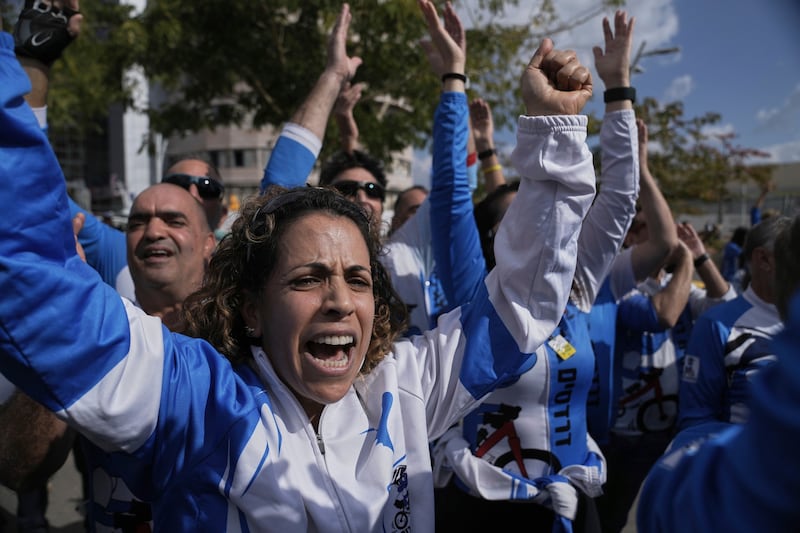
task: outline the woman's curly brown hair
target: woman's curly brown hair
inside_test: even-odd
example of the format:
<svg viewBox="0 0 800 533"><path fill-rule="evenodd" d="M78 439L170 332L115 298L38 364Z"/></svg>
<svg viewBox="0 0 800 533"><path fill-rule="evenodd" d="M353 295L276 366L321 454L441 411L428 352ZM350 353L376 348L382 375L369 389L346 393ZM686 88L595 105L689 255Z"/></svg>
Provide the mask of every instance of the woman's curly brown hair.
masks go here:
<svg viewBox="0 0 800 533"><path fill-rule="evenodd" d="M186 299L183 309L188 335L205 338L234 364L242 363L252 358L250 345L260 345L261 340L248 337L240 311L247 295L260 295L276 263L278 246L291 223L310 213L321 212L348 218L356 224L368 247L372 275L375 312L372 335L361 372L366 373L372 370L391 349L392 344L406 328L407 311L391 284L390 278L379 260L382 249L379 237L362 208L332 189L315 187L288 189L272 186L264 196L251 197L244 204L230 232L219 244L209 264L202 288Z"/></svg>

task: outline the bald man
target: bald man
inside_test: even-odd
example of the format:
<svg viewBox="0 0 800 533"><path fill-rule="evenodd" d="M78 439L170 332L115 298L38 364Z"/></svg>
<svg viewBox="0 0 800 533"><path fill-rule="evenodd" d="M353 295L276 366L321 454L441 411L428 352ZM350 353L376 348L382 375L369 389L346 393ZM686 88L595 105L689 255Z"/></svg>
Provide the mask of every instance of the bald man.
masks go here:
<svg viewBox="0 0 800 533"><path fill-rule="evenodd" d="M127 260L134 286L135 302L150 315L160 317L167 327L173 331L181 331L180 309L186 297L200 287L206 267L215 247L215 241L203 205L185 189L168 183L161 183L150 187L142 192L134 202L129 215L126 233Z"/></svg>

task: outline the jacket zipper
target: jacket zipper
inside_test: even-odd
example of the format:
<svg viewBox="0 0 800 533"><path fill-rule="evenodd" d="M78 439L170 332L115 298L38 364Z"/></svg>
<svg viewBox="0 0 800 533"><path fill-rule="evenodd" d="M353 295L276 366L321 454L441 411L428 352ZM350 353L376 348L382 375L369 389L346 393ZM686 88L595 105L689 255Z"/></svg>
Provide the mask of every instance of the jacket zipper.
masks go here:
<svg viewBox="0 0 800 533"><path fill-rule="evenodd" d="M316 434L316 438L318 446L319 449L322 455L325 455L325 447L321 434L317 433Z"/></svg>

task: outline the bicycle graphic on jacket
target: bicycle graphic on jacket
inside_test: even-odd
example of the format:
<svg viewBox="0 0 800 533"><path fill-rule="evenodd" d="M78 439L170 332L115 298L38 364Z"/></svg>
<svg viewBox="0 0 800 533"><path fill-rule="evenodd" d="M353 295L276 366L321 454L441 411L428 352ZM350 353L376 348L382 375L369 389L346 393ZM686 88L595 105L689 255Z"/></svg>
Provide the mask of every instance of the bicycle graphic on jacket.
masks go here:
<svg viewBox="0 0 800 533"><path fill-rule="evenodd" d="M474 455L478 457L485 457L492 465L502 468L513 462L517 467L521 475L530 479L524 460L537 460L549 465L554 472L560 471L562 467L557 457L549 451L530 448L523 448L515 427L514 422L518 417L522 407L504 404L484 404L479 408L484 426L478 430ZM509 451L502 453L493 460L491 450L503 440L507 440ZM494 428L494 431L489 431L488 427Z"/></svg>
<svg viewBox="0 0 800 533"><path fill-rule="evenodd" d="M629 409L636 409L636 424L641 431L650 432L656 432L670 429L674 424L677 418L678 398L676 394L664 394L660 379L665 369L659 368L651 368L644 372L640 372L638 380L624 390L625 395L618 400L618 419L622 419ZM649 391L653 391L653 398L639 402Z"/></svg>

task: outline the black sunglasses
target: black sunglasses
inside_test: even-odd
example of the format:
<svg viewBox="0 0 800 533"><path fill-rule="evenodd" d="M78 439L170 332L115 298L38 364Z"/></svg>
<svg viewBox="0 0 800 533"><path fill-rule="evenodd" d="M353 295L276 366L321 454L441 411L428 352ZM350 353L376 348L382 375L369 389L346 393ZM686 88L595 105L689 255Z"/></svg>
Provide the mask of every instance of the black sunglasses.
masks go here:
<svg viewBox="0 0 800 533"><path fill-rule="evenodd" d="M204 176L196 176L185 174L172 174L165 176L162 180L163 183L168 183L176 185L188 190L191 184L196 185L199 195L205 199L221 199L224 192L224 188L223 184L211 178Z"/></svg>
<svg viewBox="0 0 800 533"><path fill-rule="evenodd" d="M332 184L333 187L345 196L350 197L355 197L359 190L363 190L367 196L374 199L379 199L382 203L385 198L385 190L380 184L373 182L364 182L352 180L343 180Z"/></svg>

